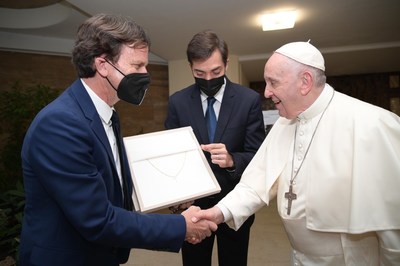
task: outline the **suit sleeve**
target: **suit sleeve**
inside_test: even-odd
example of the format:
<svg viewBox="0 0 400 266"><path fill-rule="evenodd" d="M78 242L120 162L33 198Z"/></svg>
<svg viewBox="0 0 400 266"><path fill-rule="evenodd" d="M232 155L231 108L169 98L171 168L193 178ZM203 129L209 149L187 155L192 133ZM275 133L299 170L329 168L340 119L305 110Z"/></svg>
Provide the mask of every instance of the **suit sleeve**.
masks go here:
<svg viewBox="0 0 400 266"><path fill-rule="evenodd" d="M178 128L180 127L179 120L177 113L175 102L174 99L176 98L173 96L172 95L169 99L167 114L167 117L164 124L165 129L173 129Z"/></svg>
<svg viewBox="0 0 400 266"><path fill-rule="evenodd" d="M257 96L250 99L251 104L249 109L247 118L243 150L237 152L233 151L231 154L235 163L235 167L234 178L240 178L244 171L247 166L250 162L261 145L265 138L265 134L261 104L260 98L257 94Z"/></svg>

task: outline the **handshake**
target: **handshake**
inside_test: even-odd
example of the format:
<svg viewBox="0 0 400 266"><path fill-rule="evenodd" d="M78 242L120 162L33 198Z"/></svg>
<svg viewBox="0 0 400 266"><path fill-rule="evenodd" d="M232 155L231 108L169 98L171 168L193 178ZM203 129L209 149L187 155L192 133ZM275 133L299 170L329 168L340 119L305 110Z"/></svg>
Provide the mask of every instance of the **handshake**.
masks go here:
<svg viewBox="0 0 400 266"><path fill-rule="evenodd" d="M181 213L184 217L186 222L186 235L185 240L192 244L197 244L201 242L205 238L211 236L211 234L217 230L217 225L224 221L224 217L222 213L219 208L215 206L211 208L206 210L202 210L196 206L192 206Z"/></svg>

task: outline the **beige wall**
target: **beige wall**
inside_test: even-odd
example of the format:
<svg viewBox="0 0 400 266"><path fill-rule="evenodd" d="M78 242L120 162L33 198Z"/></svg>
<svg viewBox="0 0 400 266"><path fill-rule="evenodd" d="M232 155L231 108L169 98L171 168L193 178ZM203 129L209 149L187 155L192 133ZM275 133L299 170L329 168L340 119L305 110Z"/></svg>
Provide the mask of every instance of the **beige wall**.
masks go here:
<svg viewBox="0 0 400 266"><path fill-rule="evenodd" d="M194 79L187 59L180 60L173 60L169 61L168 65L169 77L169 93L170 95L177 91L178 91L194 83ZM248 82L242 74L241 71L240 64L238 60L238 56L234 55L230 55L228 65L227 73L227 77L233 82L248 86Z"/></svg>

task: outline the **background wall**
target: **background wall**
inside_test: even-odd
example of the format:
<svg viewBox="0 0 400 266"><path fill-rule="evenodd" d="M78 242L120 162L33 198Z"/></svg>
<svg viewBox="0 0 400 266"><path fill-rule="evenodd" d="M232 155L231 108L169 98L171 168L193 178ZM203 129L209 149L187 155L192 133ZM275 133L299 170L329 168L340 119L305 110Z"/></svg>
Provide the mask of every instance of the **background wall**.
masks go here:
<svg viewBox="0 0 400 266"><path fill-rule="evenodd" d="M337 90L351 96L389 110L400 116L400 86L399 82L400 76L400 72L395 72L393 73L381 73L364 75L340 76L328 77L327 82L333 86Z"/></svg>
<svg viewBox="0 0 400 266"><path fill-rule="evenodd" d="M38 84L41 84L60 89L65 87L75 80L76 76L75 70L71 62L71 58L64 56L55 56L32 54L13 52L8 52L0 51L0 90L10 89L16 81L25 86L30 86Z"/></svg>
<svg viewBox="0 0 400 266"><path fill-rule="evenodd" d="M12 86L17 82L23 87L28 87L34 85L40 84L63 90L69 86L77 77L70 57L12 52L8 52L0 51L0 91L12 89ZM166 113L168 97L168 66L164 65L149 65L148 70L151 76L151 84L144 101L141 106L136 106L120 101L116 106L117 111L121 114L122 132L124 136L128 136L142 133L146 133L164 129L163 123L166 117Z"/></svg>

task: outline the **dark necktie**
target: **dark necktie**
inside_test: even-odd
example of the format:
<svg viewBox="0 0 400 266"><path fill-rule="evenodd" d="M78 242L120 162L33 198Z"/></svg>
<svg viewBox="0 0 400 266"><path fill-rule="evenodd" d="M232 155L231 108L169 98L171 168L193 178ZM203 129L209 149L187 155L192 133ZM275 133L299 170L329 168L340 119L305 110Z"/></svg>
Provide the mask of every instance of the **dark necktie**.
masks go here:
<svg viewBox="0 0 400 266"><path fill-rule="evenodd" d="M205 119L206 117L207 126L208 130L209 142L212 143L214 142L214 136L216 128L217 121L213 106L216 100L214 97L211 96L207 98L208 106L206 112Z"/></svg>
<svg viewBox="0 0 400 266"><path fill-rule="evenodd" d="M116 140L116 141L118 148L118 155L119 153L121 172L122 184L124 203L124 208L128 210L132 210L133 203L131 197L128 192L127 184L128 182L126 174L125 176L126 171L124 161L125 163L125 156L126 158L124 146L122 138L120 131L120 124L119 120L118 115L114 110L111 118L112 124L112 126Z"/></svg>

